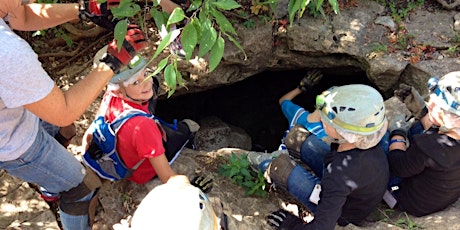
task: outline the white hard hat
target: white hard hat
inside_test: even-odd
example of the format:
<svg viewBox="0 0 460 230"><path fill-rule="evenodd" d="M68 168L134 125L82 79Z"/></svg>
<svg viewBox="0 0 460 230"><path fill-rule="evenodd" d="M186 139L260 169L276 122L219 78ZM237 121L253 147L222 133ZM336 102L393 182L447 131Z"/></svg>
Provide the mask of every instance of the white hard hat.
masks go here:
<svg viewBox="0 0 460 230"><path fill-rule="evenodd" d="M428 88L430 92L430 98L439 106L443 109L459 116L460 116L460 70L455 72L451 72L438 79L434 77L430 78L428 82Z"/></svg>
<svg viewBox="0 0 460 230"><path fill-rule="evenodd" d="M375 89L369 86L361 84L353 84L343 86L333 87L325 91L320 95L317 96L316 103L316 108L320 110L320 114L323 121L335 128L349 132L364 135L369 135L379 131L383 126L386 120L384 102L380 93Z"/></svg>
<svg viewBox="0 0 460 230"><path fill-rule="evenodd" d="M178 175L170 178L167 183L155 187L141 202L134 214L131 223L131 229L138 230L148 229L189 230L218 230L218 221L208 198L199 188L192 186L186 176Z"/></svg>

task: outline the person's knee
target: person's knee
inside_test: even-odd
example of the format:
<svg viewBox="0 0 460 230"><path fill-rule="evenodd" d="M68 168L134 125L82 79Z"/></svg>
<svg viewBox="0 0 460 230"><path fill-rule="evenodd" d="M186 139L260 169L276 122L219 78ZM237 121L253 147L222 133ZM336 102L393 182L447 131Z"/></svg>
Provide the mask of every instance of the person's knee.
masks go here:
<svg viewBox="0 0 460 230"><path fill-rule="evenodd" d="M64 212L70 215L84 215L88 214L89 210L90 201L95 195L93 192L97 190L102 185L99 177L90 169L86 169L86 173L84 179L80 184L73 188L68 191L62 192L61 193L60 205L60 209ZM93 194L86 200L81 200L90 194Z"/></svg>
<svg viewBox="0 0 460 230"><path fill-rule="evenodd" d="M279 188L285 191L288 191L288 180L289 176L292 172L296 165L296 163L286 154L281 154L281 155L272 161L268 167L266 171L266 175L268 176L270 181L275 185L275 187Z"/></svg>

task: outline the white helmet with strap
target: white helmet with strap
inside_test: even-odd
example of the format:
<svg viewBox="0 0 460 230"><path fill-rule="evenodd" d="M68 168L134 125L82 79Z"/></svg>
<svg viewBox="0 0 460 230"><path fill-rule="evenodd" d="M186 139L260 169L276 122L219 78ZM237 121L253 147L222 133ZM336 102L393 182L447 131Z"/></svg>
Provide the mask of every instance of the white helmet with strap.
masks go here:
<svg viewBox="0 0 460 230"><path fill-rule="evenodd" d="M319 95L316 100L316 106L320 111L320 115L323 121L334 128L344 138L341 140L334 140L341 144L344 141L355 144L356 148L367 149L377 145L386 132L388 123L385 114L385 109L383 99L380 93L375 89L369 86L360 84L352 84L338 87L333 87Z"/></svg>
<svg viewBox="0 0 460 230"><path fill-rule="evenodd" d="M376 132L380 130L386 120L385 115L385 109L383 99L380 93L372 87L361 84L353 84L343 86L333 87L325 91L316 98L316 107L321 111L320 114L323 120L336 129L342 129L348 132L365 135L368 135Z"/></svg>
<svg viewBox="0 0 460 230"><path fill-rule="evenodd" d="M131 223L131 229L141 230L142 229L166 229L177 230L181 229L194 230L219 230L218 220L207 196L198 188L190 184L187 176L178 175L170 178L167 183L155 187L141 202L134 214Z"/></svg>
<svg viewBox="0 0 460 230"><path fill-rule="evenodd" d="M460 70L455 72L451 72L438 79L434 77L430 78L428 82L428 88L430 92L430 98L439 106L443 109L459 116L460 116Z"/></svg>

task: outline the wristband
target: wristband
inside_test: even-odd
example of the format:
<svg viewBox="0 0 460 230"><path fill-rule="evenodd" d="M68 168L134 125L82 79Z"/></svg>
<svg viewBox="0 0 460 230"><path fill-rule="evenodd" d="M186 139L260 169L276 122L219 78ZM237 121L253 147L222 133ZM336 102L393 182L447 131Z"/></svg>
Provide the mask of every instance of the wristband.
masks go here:
<svg viewBox="0 0 460 230"><path fill-rule="evenodd" d="M397 129L395 130L394 130L390 132L390 138L389 136L390 140L393 136L398 135L404 137L406 139L407 139L407 135L406 131L405 131L401 129Z"/></svg>
<svg viewBox="0 0 460 230"><path fill-rule="evenodd" d="M405 143L403 144L407 145L407 141L404 139L393 139L390 141L390 145L394 143Z"/></svg>

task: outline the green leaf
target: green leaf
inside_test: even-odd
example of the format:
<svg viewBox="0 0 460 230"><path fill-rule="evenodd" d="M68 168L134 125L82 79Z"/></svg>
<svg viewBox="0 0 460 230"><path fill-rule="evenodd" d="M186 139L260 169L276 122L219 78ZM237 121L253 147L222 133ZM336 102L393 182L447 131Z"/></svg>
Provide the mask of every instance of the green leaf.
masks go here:
<svg viewBox="0 0 460 230"><path fill-rule="evenodd" d="M217 31L212 27L208 28L205 28L206 30L201 38L200 43L198 56L201 57L202 57L207 53L210 51L217 39Z"/></svg>
<svg viewBox="0 0 460 230"><path fill-rule="evenodd" d="M128 24L126 20L120 20L116 25L114 29L114 39L116 40L117 44L118 52L120 52L124 40L126 35L127 31Z"/></svg>
<svg viewBox="0 0 460 230"><path fill-rule="evenodd" d="M177 64L177 59L174 59L173 65L174 67L176 78L177 84L181 86L185 86L184 82L183 81L182 75L178 69Z"/></svg>
<svg viewBox="0 0 460 230"><path fill-rule="evenodd" d="M223 10L230 10L235 9L241 7L236 1L232 0L220 0L216 1L212 1L211 4L216 7Z"/></svg>
<svg viewBox="0 0 460 230"><path fill-rule="evenodd" d="M247 178L250 178L248 179L252 178L252 176L249 171L245 168L242 168L240 171L241 174Z"/></svg>
<svg viewBox="0 0 460 230"><path fill-rule="evenodd" d="M172 24L174 24L182 21L185 17L184 11L180 8L178 7L176 8L175 8L171 14L168 19L167 24L166 26L168 27Z"/></svg>
<svg viewBox="0 0 460 230"><path fill-rule="evenodd" d="M289 2L288 9L289 21L292 26L297 10L298 11L300 9L300 5L302 0L290 0Z"/></svg>
<svg viewBox="0 0 460 230"><path fill-rule="evenodd" d="M196 29L194 25L189 23L183 29L181 39L182 47L186 54L186 60L189 61L197 44L198 40L198 37Z"/></svg>
<svg viewBox="0 0 460 230"><path fill-rule="evenodd" d="M195 29L197 32L197 38L199 41L202 36L203 27L200 21L201 20L192 19L192 21L188 24L192 24L195 28Z"/></svg>
<svg viewBox="0 0 460 230"><path fill-rule="evenodd" d="M150 75L149 76L149 77L154 76L161 72L164 69L168 62L169 58L170 57L167 57L163 59L157 64L157 69ZM155 59L153 57L149 62L149 63L153 60Z"/></svg>
<svg viewBox="0 0 460 230"><path fill-rule="evenodd" d="M214 16L216 21L219 26L220 30L225 33L226 32L228 32L234 35L238 35L230 22L220 11L216 10L211 10L211 14Z"/></svg>
<svg viewBox="0 0 460 230"><path fill-rule="evenodd" d="M202 0L192 0L190 5L188 9L186 10L189 11L194 11L201 7L202 3Z"/></svg>
<svg viewBox="0 0 460 230"><path fill-rule="evenodd" d="M305 12L307 6L310 2L310 0L301 0L300 5L300 9L298 13L298 18L301 18L304 13L304 10Z"/></svg>
<svg viewBox="0 0 460 230"><path fill-rule="evenodd" d="M123 0L122 2L121 0L119 6L111 8L111 10L110 10L114 16L114 18L120 19L123 18L128 18L132 17L142 10L141 9L139 5L135 3L130 0Z"/></svg>
<svg viewBox="0 0 460 230"><path fill-rule="evenodd" d="M173 66L171 65L167 65L164 72L164 76L166 84L167 85L169 90L168 95L169 98L175 91L176 87L176 73Z"/></svg>
<svg viewBox="0 0 460 230"><path fill-rule="evenodd" d="M179 36L180 32L180 30L174 30L170 32L169 32L160 43L158 46L156 51L153 57L154 58L156 58L165 48L166 47L175 39Z"/></svg>
<svg viewBox="0 0 460 230"><path fill-rule="evenodd" d="M338 14L340 13L339 5L338 0L328 0L329 3L332 7L335 13Z"/></svg>
<svg viewBox="0 0 460 230"><path fill-rule="evenodd" d="M243 52L244 56L244 60L247 60L247 56L243 48L239 42L234 38L230 35L229 34L225 34L229 40L233 42L233 44Z"/></svg>
<svg viewBox="0 0 460 230"><path fill-rule="evenodd" d="M225 42L223 38L220 36L219 36L216 43L214 45L210 52L209 63L209 71L212 72L218 65L220 63L224 53Z"/></svg>
<svg viewBox="0 0 460 230"><path fill-rule="evenodd" d="M155 24L157 28L161 28L165 23L165 19L164 12L160 11L155 8L152 8L150 11L150 13L154 20Z"/></svg>

